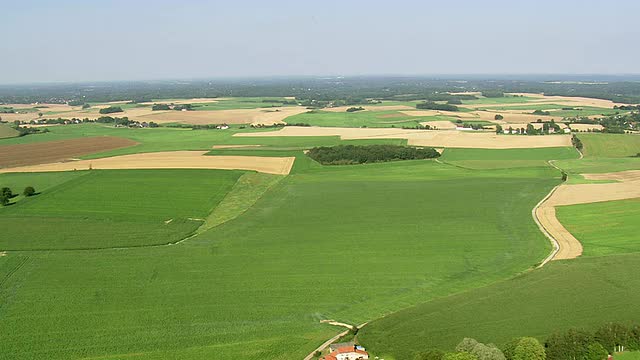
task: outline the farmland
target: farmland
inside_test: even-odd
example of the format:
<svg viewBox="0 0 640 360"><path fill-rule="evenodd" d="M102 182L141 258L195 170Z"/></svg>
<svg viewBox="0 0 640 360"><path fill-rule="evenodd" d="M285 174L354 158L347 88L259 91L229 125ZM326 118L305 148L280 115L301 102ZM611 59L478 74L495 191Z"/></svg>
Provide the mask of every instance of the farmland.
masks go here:
<svg viewBox="0 0 640 360"><path fill-rule="evenodd" d="M552 110L569 101L528 96L464 100L458 113L414 109L417 101L385 101L348 113L348 105L311 111L279 97L156 100L141 104L93 102L88 110L62 105L49 107L52 116L94 114L105 106L121 106L124 111L113 115L149 121L212 124L230 119L231 129L194 130L176 127L131 128L95 123L49 126L48 132L0 140L1 184L19 193L27 186L35 186L37 195L11 197L11 204L0 209L0 333L4 334L0 359L130 358L249 359L301 358L338 331L319 320L332 319L352 324L370 322L357 337L377 355L403 360L424 347L448 349L465 335L500 344L518 334L544 337L548 331L570 324L588 327L610 317L586 318L585 311L638 284L623 273L624 265L633 270L638 248L632 238L639 209L635 200L558 207L559 218L585 245L585 256L574 261L553 262L540 270L533 270L553 249L531 218L531 209L561 181L561 173L552 163L569 174L569 183L613 182L580 175L640 168L628 153L635 150L635 135L579 134L585 146L585 159L571 146L570 136L500 136L492 132L452 131L457 121L487 125L494 123L493 105L508 116L528 118L533 108ZM441 158L358 165L322 165L307 155L313 147L374 144L407 145L444 148ZM568 312L552 311L553 319L540 315L542 310L549 312L550 293L558 304L569 306L567 282L576 286L584 297L610 287L613 295L581 304ZM244 126L267 119L312 125L267 129ZM151 111L150 106L154 103L197 104L193 111ZM539 297L540 304L517 314L518 303ZM403 129L430 122L445 130ZM633 295L609 306L621 308L637 300ZM606 265L608 271L592 275L592 285L579 274L591 274ZM597 219L613 225L615 229L592 226ZM619 277L624 284L617 288L607 280ZM581 105L605 110L605 104L586 104ZM506 326L488 328L493 319ZM504 307L505 315L490 317ZM611 149L619 140L626 145ZM19 116L33 116L32 109ZM612 239L603 243L604 232Z"/></svg>
<svg viewBox="0 0 640 360"><path fill-rule="evenodd" d="M318 320L331 317L356 324L429 299L503 279L530 268L549 252L549 245L530 220L530 209L558 180L558 173L549 167L533 167L514 170L471 171L427 160L405 162L332 167L315 166L302 168L275 184L247 211L176 246L111 250L61 251L52 253L14 252L2 259L3 272L20 267L2 286L3 320L0 325L5 334L1 358L126 356L133 353L142 358L186 357L191 358L283 358L277 349L287 345L295 350L286 356L301 357L336 331ZM207 170L216 176L195 176L180 170L121 170L94 170L0 211L12 220L38 214L54 218L33 229L42 235L30 241L11 242L34 250L56 240L43 233L55 225L55 217L66 215L69 220L59 225L70 227L84 246L151 244L151 237L119 238L123 234L149 222L160 229L169 218L205 217L241 173ZM110 220L117 236L101 237L99 225L77 230L79 215ZM225 153L287 153L292 150L214 150ZM482 209L462 227L455 225L472 208ZM462 190L471 186L488 189L468 196ZM521 194L510 200L498 195L505 191ZM75 247L70 237L66 243L52 243L60 248ZM362 255L354 259L344 248L353 249ZM180 185L184 178L190 179L189 186ZM111 195L115 193L127 194L120 199ZM24 239L25 232L10 237ZM358 292L344 292L357 286Z"/></svg>
<svg viewBox="0 0 640 360"><path fill-rule="evenodd" d="M634 172L622 173L616 172L640 169L639 159L629 157L637 140L635 135L579 134L583 140L585 159L578 159L568 151L563 156L562 149L531 149L527 155L517 153L523 150L483 150L449 149L444 152L442 161L463 166L485 167L497 158L509 164L510 155L516 155L518 166L525 158L552 157L555 165L569 173L569 182L554 193L550 200L561 203L567 201L580 205L556 206L557 218L582 243L584 250L582 257L569 261L553 261L543 268L487 287L443 298L407 309L373 322L365 327L359 335L359 340L377 355L397 359L410 358L416 352L431 348L452 349L463 337L472 337L484 342L493 342L501 345L517 336L532 336L544 341L551 333L575 327L589 330L609 321L637 321L640 317L633 304L638 301L634 289L638 286L637 279L631 274L636 270L638 258L638 199L605 201L614 198L624 199L635 195ZM614 179L627 179L632 182L617 184ZM601 201L594 203L580 204L588 201Z"/></svg>
<svg viewBox="0 0 640 360"><path fill-rule="evenodd" d="M0 139L9 138L18 136L18 131L5 124L0 124Z"/></svg>

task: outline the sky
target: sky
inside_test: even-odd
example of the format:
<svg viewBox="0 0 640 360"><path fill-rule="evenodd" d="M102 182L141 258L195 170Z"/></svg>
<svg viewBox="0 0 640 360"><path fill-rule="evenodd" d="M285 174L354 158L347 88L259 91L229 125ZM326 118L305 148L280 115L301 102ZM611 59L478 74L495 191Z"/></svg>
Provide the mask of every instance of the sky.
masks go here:
<svg viewBox="0 0 640 360"><path fill-rule="evenodd" d="M481 1L463 0L420 1L416 0L341 0L292 1L270 0L197 1L95 0L7 0L2 6L0 61L0 84L58 82L185 79L270 76L494 74L640 74L640 28L637 24L640 0L581 1L567 0L485 0Z"/></svg>

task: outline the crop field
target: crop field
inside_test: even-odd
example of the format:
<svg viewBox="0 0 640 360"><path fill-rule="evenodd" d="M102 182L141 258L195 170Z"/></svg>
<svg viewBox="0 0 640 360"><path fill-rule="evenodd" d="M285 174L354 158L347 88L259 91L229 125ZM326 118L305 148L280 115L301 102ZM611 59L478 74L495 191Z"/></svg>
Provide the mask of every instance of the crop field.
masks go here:
<svg viewBox="0 0 640 360"><path fill-rule="evenodd" d="M600 256L621 253L629 253L640 252L640 238L638 222L640 215L640 199L629 199L631 200L612 201L557 207L557 217L563 224L585 246L584 256Z"/></svg>
<svg viewBox="0 0 640 360"><path fill-rule="evenodd" d="M356 324L437 297L488 284L524 271L545 257L551 248L530 218L532 206L559 181L558 172L549 167L497 170L467 170L427 160L366 165L326 167L310 162L276 184L267 179L256 179L265 190L260 199L234 185L243 172L207 170L93 170L2 210L10 236L2 247L21 245L22 249L133 246L163 242L157 232L153 238L147 233L187 218L206 218L227 193L240 192L249 209L243 212L228 207L213 214L231 219L177 245L126 249L40 252L10 252L0 259L0 271L13 273L0 286L0 332L5 334L1 359L99 357L156 359L169 357L230 359L301 358L337 330L317 322L328 317ZM283 154L294 150L265 150L258 148L213 150L226 153ZM48 236L52 228L64 233L67 226L75 237ZM102 220L109 221L112 237L101 236ZM41 226L26 226L39 213ZM470 194L462 190L471 187L484 189ZM170 234L196 230L181 227ZM20 183L29 182L29 176L21 173ZM519 194L509 199L500 195L505 192ZM285 355L279 351L283 346L293 350ZM19 176L5 173L0 179ZM135 237L120 237L133 231Z"/></svg>
<svg viewBox="0 0 640 360"><path fill-rule="evenodd" d="M454 165L467 168L478 169L513 168L535 166L549 166L548 159L575 159L579 156L575 149L570 147L560 147L552 148L524 149L471 149L449 148L444 151L440 160Z"/></svg>
<svg viewBox="0 0 640 360"><path fill-rule="evenodd" d="M108 137L91 137L38 143L7 145L3 146L0 142L0 167L12 167L38 164L61 161L80 156L116 149L130 147L136 145L137 143L128 139L116 137Z"/></svg>
<svg viewBox="0 0 640 360"><path fill-rule="evenodd" d="M104 248L167 243L177 241L187 236L200 226L209 213L223 198L242 172L207 170L138 170L106 171L93 170L84 172L20 175L7 174L0 176L0 182L11 184L24 184L17 189L24 188L40 178L49 178L40 195L19 201L15 205L0 209L0 221L4 235L0 241L0 250L66 249ZM185 177L189 177L189 183L183 182Z"/></svg>
<svg viewBox="0 0 640 360"><path fill-rule="evenodd" d="M549 329L570 324L588 327L605 317L587 318L578 306L567 313L548 308L552 300L543 298L520 317L515 308L536 291L560 297L555 303L568 306L566 295L577 285L584 296L600 289L610 289L612 293L579 306L595 306L637 285L635 280L617 276L625 266L637 267L638 246L632 241L640 208L635 200L561 207L559 216L585 244L585 256L573 262L557 262L531 272L551 251L551 244L534 223L530 210L560 181L561 173L549 161L570 173L570 181L603 182L580 174L636 169L636 160L601 146L602 155L586 154L580 161L567 136L520 137L471 132L402 130L398 127L429 121L454 123L457 118L409 111L415 102L386 102L362 112L325 111L309 114L303 107L282 107L299 113L287 118L288 122L311 123L319 127L287 127L280 129L195 130L175 128L133 129L97 124L52 126L50 132L0 140L0 149L13 149L8 160L28 156L47 162L79 158L56 170L84 169L90 163L92 170L0 174L0 184L20 193L27 186L34 186L39 194L32 197L18 196L0 210L0 332L3 336L0 359L34 359L101 358L278 359L301 358L339 331L318 321L332 319L353 324L375 320L357 336L374 354L397 360L408 357L406 344L447 349L466 335L497 344L511 338L514 333L543 337ZM345 144L444 145L444 153L438 160L417 160L361 165L323 166L304 154L309 148ZM182 153L213 161L241 158L261 165L289 158L287 172L265 173L255 166L236 170L178 169L193 159L177 158ZM257 112L283 98L190 99L204 105L189 114ZM617 226L605 244L601 228L592 227L595 218ZM617 138L589 138L603 134L589 134L583 141L585 148ZM142 116L149 106L122 104L123 108ZM466 109L461 121L489 123ZM614 311L638 300L632 297L609 305ZM95 144L117 138L121 146L101 147ZM156 160L171 169L140 169L154 166ZM596 284L588 284L579 274L591 274ZM492 313L503 326L490 327ZM53 151L52 144L65 144L64 151ZM625 283L618 288L606 282L612 279ZM83 142L94 147L65 146ZM602 211L612 214L610 218L597 217ZM53 167L45 163L30 171ZM470 319L477 308L483 315ZM507 315L496 315L502 305ZM605 265L608 272L595 273Z"/></svg>
<svg viewBox="0 0 640 360"><path fill-rule="evenodd" d="M636 155L640 152L640 135L610 134L579 134L578 136L583 143L584 147L584 153L586 157L608 157L612 158L629 157Z"/></svg>
<svg viewBox="0 0 640 360"><path fill-rule="evenodd" d="M9 138L18 136L18 131L5 124L0 124L0 139Z"/></svg>

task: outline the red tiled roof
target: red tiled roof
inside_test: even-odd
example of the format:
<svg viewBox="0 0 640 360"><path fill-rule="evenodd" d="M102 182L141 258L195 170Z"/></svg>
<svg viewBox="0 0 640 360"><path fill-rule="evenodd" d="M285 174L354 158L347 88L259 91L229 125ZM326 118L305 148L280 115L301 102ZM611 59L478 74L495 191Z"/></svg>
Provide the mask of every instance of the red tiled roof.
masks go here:
<svg viewBox="0 0 640 360"><path fill-rule="evenodd" d="M337 354L344 353L355 353L363 355L368 355L367 351L357 350L352 347L342 347L333 352Z"/></svg>

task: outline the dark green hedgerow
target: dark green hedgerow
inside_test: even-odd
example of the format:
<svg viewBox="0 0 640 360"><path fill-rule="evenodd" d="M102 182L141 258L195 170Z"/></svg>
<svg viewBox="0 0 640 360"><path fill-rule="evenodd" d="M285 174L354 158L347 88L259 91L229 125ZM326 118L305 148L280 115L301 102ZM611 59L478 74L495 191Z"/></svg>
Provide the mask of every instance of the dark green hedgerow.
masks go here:
<svg viewBox="0 0 640 360"><path fill-rule="evenodd" d="M331 147L317 147L310 150L308 154L311 158L325 165L345 165L393 161L402 160L412 160L436 158L441 155L434 149L429 147L422 148L392 145L366 145L362 146L350 145L342 145Z"/></svg>

